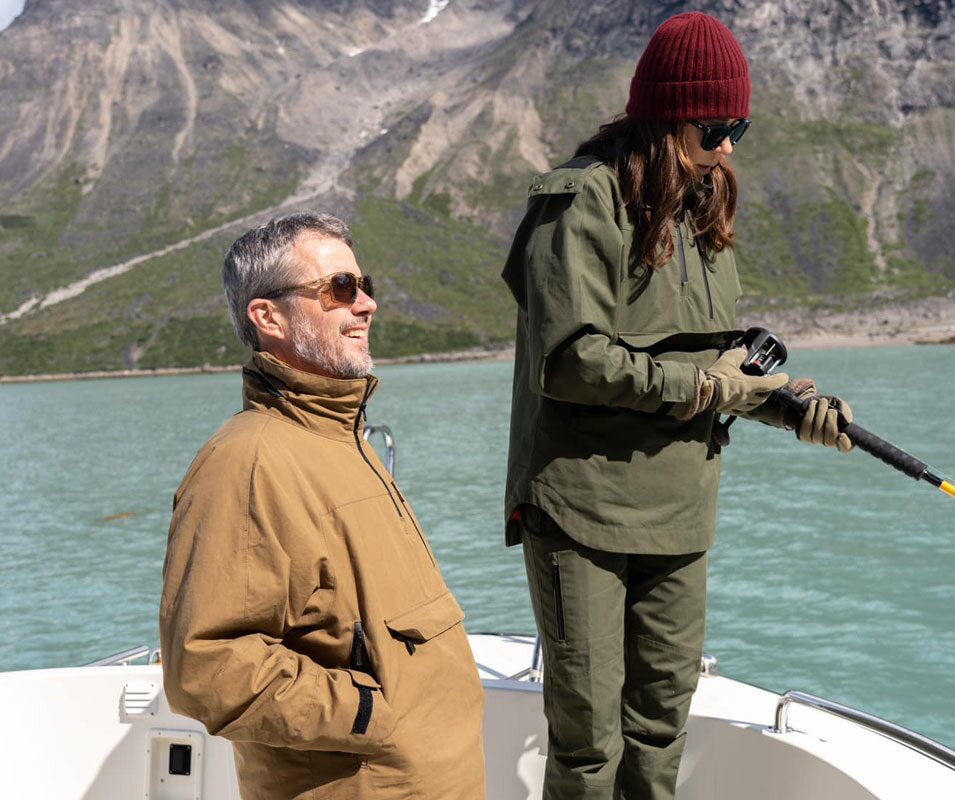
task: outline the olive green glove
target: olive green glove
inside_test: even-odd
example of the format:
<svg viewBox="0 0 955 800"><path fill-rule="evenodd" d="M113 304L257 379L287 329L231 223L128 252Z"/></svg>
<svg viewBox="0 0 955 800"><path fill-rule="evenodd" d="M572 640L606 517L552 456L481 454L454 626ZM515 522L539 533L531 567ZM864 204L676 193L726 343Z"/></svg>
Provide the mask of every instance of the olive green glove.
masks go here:
<svg viewBox="0 0 955 800"><path fill-rule="evenodd" d="M840 432L840 416L844 421L843 425L852 422L853 416L849 404L836 397L819 395L812 398L805 414L797 429L796 433L798 440L830 447L836 447L840 453L847 453L852 450L854 445L845 433Z"/></svg>
<svg viewBox="0 0 955 800"><path fill-rule="evenodd" d="M739 369L747 354L747 348L740 347L732 349L723 354L712 366L703 373L700 388L699 411L711 410L721 413L735 415L746 414L764 403L773 391L782 387L789 381L788 375L783 373L764 376L753 376L745 374Z"/></svg>

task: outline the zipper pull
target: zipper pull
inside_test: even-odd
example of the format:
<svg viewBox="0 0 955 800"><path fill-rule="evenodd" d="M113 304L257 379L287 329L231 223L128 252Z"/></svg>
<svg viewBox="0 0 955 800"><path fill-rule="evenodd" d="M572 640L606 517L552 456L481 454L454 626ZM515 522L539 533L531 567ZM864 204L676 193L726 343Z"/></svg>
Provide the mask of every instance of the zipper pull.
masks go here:
<svg viewBox="0 0 955 800"><path fill-rule="evenodd" d="M361 622L357 620L354 624L353 635L353 640L351 656L351 667L363 671L362 668L366 666L364 654L365 653L364 636Z"/></svg>

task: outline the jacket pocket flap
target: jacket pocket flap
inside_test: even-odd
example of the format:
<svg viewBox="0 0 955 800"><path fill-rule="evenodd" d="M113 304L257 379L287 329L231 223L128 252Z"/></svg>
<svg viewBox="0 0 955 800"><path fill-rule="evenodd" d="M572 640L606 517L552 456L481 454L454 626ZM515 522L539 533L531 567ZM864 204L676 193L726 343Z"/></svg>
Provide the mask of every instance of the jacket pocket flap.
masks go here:
<svg viewBox="0 0 955 800"><path fill-rule="evenodd" d="M743 331L738 329L707 332L621 332L616 336L622 344L632 351L646 352L654 357L664 354L684 352L696 352L730 344L742 336Z"/></svg>
<svg viewBox="0 0 955 800"><path fill-rule="evenodd" d="M617 336L618 340L632 350L643 350L652 348L655 345L667 339L671 334L665 332L661 333L642 333L620 332Z"/></svg>
<svg viewBox="0 0 955 800"><path fill-rule="evenodd" d="M448 592L428 600L411 609L386 620L385 625L394 633L418 643L424 643L463 621L464 613L449 590Z"/></svg>
<svg viewBox="0 0 955 800"><path fill-rule="evenodd" d="M356 687L361 686L371 688L377 690L381 688L380 683L372 675L356 670L348 670L353 683Z"/></svg>

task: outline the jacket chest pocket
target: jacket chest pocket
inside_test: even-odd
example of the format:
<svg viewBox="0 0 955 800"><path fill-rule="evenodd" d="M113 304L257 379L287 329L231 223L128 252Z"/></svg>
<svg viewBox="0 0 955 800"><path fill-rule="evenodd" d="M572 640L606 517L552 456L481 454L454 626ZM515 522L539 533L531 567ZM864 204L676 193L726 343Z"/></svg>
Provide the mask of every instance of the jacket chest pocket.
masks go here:
<svg viewBox="0 0 955 800"><path fill-rule="evenodd" d="M403 609L411 608L448 590L430 551L409 510L403 507L401 519L396 513L393 498L382 495L336 509L325 524L330 563L335 564L338 583L335 614L351 621L361 618L366 623L370 622L365 611L370 606ZM376 610L376 615L380 620L387 614Z"/></svg>
<svg viewBox="0 0 955 800"><path fill-rule="evenodd" d="M672 261L660 269L652 269L643 263L632 265L623 281L621 302L618 307L617 330L622 331L657 333L683 329L692 317L692 308L689 302L690 283L683 280L679 265Z"/></svg>
<svg viewBox="0 0 955 800"><path fill-rule="evenodd" d="M714 312L714 318L717 324L722 327L735 327L736 305L742 294L742 291L735 262L735 256L731 250L725 250L715 256L714 260L708 267Z"/></svg>
<svg viewBox="0 0 955 800"><path fill-rule="evenodd" d="M677 241L674 256L664 267L655 270L642 263L631 264L623 281L617 319L617 332L660 333L683 331L702 331L735 326L735 306L741 292L732 251L724 250L711 261L703 256L697 247L682 246Z"/></svg>

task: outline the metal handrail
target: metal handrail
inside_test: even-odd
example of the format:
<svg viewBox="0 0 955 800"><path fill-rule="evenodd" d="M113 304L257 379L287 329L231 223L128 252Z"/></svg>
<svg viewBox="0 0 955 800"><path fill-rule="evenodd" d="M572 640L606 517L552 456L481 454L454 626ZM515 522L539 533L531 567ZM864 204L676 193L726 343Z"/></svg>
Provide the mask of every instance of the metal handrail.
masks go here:
<svg viewBox="0 0 955 800"><path fill-rule="evenodd" d="M85 667L91 667L124 665L129 665L132 661L143 658L147 658L151 663L155 652L147 645L140 645L83 665Z"/></svg>
<svg viewBox="0 0 955 800"><path fill-rule="evenodd" d="M381 433L383 437L385 448L385 466L390 475L394 476L396 463L396 450L392 433L388 426L380 423L368 424L364 425L363 438L367 443L373 434L377 433Z"/></svg>
<svg viewBox="0 0 955 800"><path fill-rule="evenodd" d="M541 682L543 674L543 657L541 637L538 633L535 638L531 662L531 666L505 678L509 680L521 680L531 682ZM701 659L701 674L710 677L719 676L717 657L704 653Z"/></svg>
<svg viewBox="0 0 955 800"><path fill-rule="evenodd" d="M780 696L775 713L775 733L789 733L788 717L790 706L795 703L827 712L860 725L892 740L909 747L951 769L955 769L955 751L929 738L891 722L844 705L807 693L791 690Z"/></svg>
<svg viewBox="0 0 955 800"><path fill-rule="evenodd" d="M710 677L715 677L719 675L718 661L717 657L710 654L704 653L701 659L701 674Z"/></svg>

